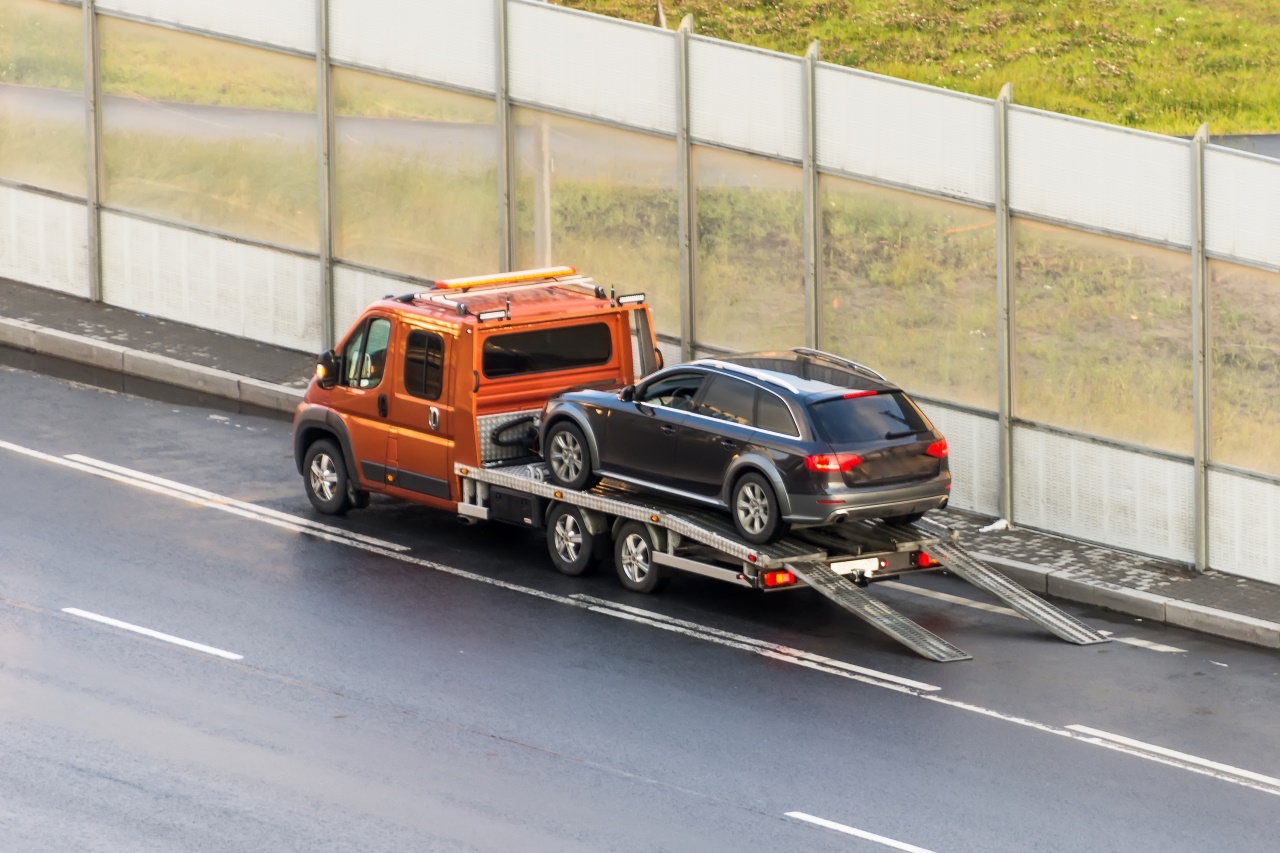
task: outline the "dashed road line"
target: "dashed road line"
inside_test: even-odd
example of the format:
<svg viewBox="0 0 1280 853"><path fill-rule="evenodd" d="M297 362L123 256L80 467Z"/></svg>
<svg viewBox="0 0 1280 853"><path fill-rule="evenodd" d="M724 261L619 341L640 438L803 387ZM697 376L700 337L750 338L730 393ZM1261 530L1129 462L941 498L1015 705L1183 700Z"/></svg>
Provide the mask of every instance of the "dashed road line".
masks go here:
<svg viewBox="0 0 1280 853"><path fill-rule="evenodd" d="M62 612L75 616L136 633L155 639L226 659L234 661L242 660L244 656L206 645L198 643L98 614L75 608L62 608Z"/></svg>
<svg viewBox="0 0 1280 853"><path fill-rule="evenodd" d="M933 853L924 848L821 818L797 811L785 812L785 816L866 840L908 853Z"/></svg>

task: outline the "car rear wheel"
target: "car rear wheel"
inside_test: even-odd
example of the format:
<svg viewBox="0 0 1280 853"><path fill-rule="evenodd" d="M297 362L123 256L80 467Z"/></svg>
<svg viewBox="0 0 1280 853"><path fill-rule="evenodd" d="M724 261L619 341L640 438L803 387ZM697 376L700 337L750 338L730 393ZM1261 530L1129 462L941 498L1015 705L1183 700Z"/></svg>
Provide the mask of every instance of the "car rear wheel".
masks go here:
<svg viewBox="0 0 1280 853"><path fill-rule="evenodd" d="M582 490L594 486L601 479L593 473L589 447L580 428L568 420L553 424L547 435L545 458L553 481L567 489Z"/></svg>
<svg viewBox="0 0 1280 853"><path fill-rule="evenodd" d="M665 586L669 578L664 568L653 561L655 550L652 536L647 526L643 523L631 521L622 526L615 542L615 562L619 578L624 587L635 592L648 594L658 591Z"/></svg>
<svg viewBox="0 0 1280 853"><path fill-rule="evenodd" d="M596 559L607 544L607 534L590 534L580 509L568 504L559 504L552 509L547 521L547 532L548 550L552 563L560 573L570 576L580 576L590 571L594 566Z"/></svg>
<svg viewBox="0 0 1280 853"><path fill-rule="evenodd" d="M348 475L342 455L336 444L328 439L321 439L311 444L306 453L303 467L305 488L309 501L319 512L330 515L344 514L351 506Z"/></svg>
<svg viewBox="0 0 1280 853"><path fill-rule="evenodd" d="M789 525L782 521L778 502L773 489L763 475L755 472L747 472L737 481L731 493L730 509L736 529L742 537L753 544L766 544L777 540L786 534Z"/></svg>

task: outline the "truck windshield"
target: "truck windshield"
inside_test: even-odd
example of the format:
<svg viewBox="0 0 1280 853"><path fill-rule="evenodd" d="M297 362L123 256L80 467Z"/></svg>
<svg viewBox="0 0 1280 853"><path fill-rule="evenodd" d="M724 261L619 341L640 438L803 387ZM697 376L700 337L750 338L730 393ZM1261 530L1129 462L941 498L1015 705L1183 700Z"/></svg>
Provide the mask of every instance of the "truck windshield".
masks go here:
<svg viewBox="0 0 1280 853"><path fill-rule="evenodd" d="M880 441L893 438L903 438L926 432L930 427L922 412L901 392L886 392L868 396L828 400L811 405L810 410L818 436L831 445L839 445Z"/></svg>
<svg viewBox="0 0 1280 853"><path fill-rule="evenodd" d="M486 378L497 378L602 365L608 363L613 355L613 336L610 327L602 322L584 325L548 328L490 336L483 344L482 357L482 369Z"/></svg>

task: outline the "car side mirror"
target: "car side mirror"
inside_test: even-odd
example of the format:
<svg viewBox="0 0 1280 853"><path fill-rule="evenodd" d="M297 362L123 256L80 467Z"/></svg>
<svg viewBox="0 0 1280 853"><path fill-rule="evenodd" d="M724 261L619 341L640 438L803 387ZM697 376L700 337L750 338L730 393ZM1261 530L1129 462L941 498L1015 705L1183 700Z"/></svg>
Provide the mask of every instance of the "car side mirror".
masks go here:
<svg viewBox="0 0 1280 853"><path fill-rule="evenodd" d="M623 402L630 402L634 400L636 387L632 384L625 385L619 393L619 399Z"/></svg>
<svg viewBox="0 0 1280 853"><path fill-rule="evenodd" d="M318 357L315 373L318 385L327 390L335 386L338 379L338 362L334 350L328 350Z"/></svg>

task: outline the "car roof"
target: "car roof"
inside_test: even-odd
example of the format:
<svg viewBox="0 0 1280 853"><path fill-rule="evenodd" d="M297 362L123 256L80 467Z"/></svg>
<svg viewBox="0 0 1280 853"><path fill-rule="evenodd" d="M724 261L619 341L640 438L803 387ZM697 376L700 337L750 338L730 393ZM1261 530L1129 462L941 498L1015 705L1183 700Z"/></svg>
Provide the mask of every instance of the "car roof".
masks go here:
<svg viewBox="0 0 1280 853"><path fill-rule="evenodd" d="M895 391L900 388L868 367L834 355L814 350L797 348L790 350L738 354L700 360L693 363L738 373L779 386L805 399L819 398L850 390Z"/></svg>

